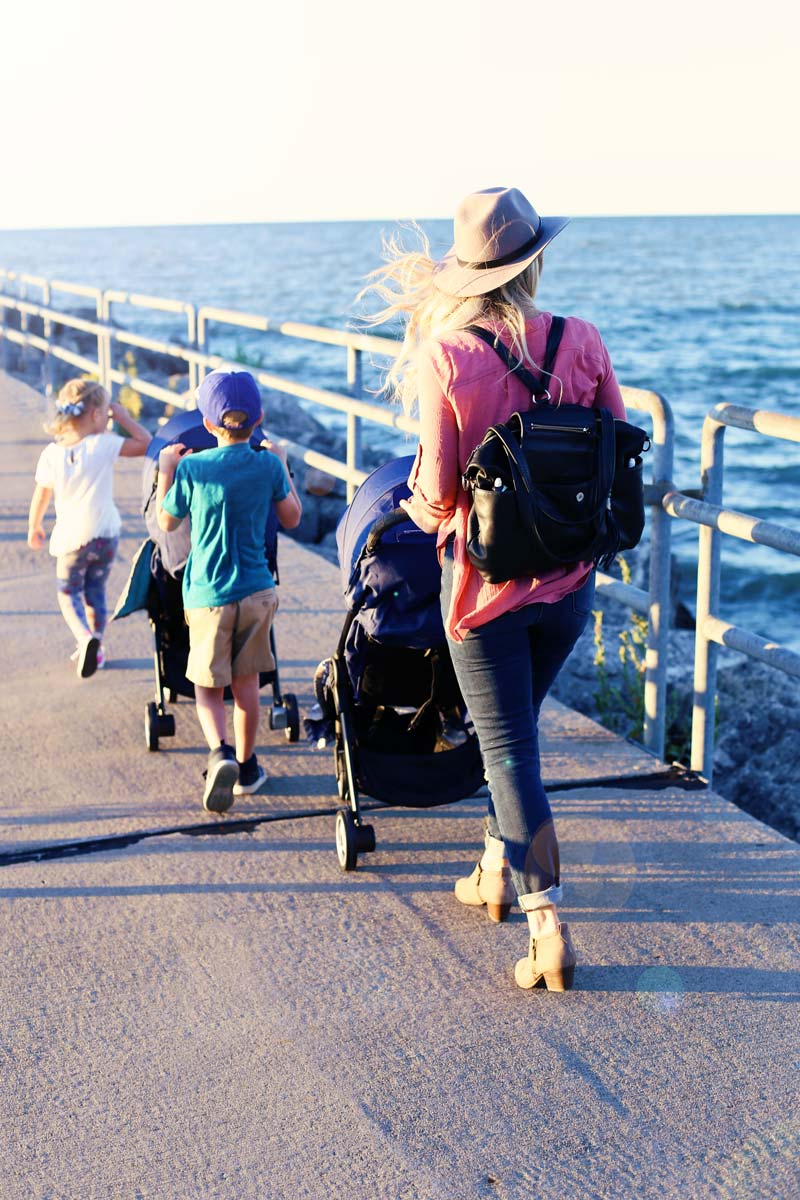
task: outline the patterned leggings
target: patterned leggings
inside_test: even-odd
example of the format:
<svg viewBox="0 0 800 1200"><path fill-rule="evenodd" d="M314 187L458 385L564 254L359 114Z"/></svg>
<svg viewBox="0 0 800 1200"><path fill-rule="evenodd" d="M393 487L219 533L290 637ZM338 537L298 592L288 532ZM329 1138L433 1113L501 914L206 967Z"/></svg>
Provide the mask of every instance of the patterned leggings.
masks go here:
<svg viewBox="0 0 800 1200"><path fill-rule="evenodd" d="M96 538L76 551L57 558L57 579L59 608L67 624L78 642L91 635L102 638L107 621L105 588L109 573L117 551L118 538Z"/></svg>

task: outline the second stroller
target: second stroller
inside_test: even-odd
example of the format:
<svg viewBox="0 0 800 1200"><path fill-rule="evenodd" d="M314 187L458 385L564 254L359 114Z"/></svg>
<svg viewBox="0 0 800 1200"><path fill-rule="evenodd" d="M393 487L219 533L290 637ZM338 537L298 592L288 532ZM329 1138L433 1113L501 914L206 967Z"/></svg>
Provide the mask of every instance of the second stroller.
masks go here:
<svg viewBox="0 0 800 1200"><path fill-rule="evenodd" d="M175 736L175 717L167 709L167 700L173 704L179 696L194 698L194 685L185 677L189 648L189 632L185 622L182 595L182 578L190 547L188 521L169 534L159 529L154 511L159 455L164 446L179 442L193 450L209 449L217 443L206 430L198 409L178 412L159 431L148 448L142 479L142 510L149 536L138 552L127 588L117 607L115 619L142 608L146 610L152 627L154 647L155 697L145 707L145 740L148 751L159 751L161 739ZM272 703L269 714L269 727L275 730L283 730L288 741L296 742L299 737L300 722L296 696L281 691L273 627L269 637L276 669L260 675L261 687L272 686ZM271 572L277 583L277 520L272 512L265 530L265 555ZM257 449L259 439L253 438L251 444Z"/></svg>

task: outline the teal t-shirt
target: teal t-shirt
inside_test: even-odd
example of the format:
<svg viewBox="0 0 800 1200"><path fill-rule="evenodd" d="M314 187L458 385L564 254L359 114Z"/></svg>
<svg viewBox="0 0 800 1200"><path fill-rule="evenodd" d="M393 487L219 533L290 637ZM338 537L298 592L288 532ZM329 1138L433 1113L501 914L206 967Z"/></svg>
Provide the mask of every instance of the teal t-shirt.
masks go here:
<svg viewBox="0 0 800 1200"><path fill-rule="evenodd" d="M163 502L163 509L173 516L190 519L191 545L182 587L184 608L214 607L238 601L255 592L274 586L274 581L265 558L265 530L272 503L286 498L290 491L286 473L280 460L272 452L253 450L248 443L237 443L187 455L178 463L173 484Z"/></svg>

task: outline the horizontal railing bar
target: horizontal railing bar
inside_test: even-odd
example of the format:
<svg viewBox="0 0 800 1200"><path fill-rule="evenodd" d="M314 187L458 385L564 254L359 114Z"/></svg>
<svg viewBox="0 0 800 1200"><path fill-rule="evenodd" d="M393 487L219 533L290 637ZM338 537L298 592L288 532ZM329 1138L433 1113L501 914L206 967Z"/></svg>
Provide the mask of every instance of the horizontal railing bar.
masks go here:
<svg viewBox="0 0 800 1200"><path fill-rule="evenodd" d="M49 350L52 356L82 369L99 378L100 372L100 367L98 362L59 346L55 345Z"/></svg>
<svg viewBox="0 0 800 1200"><path fill-rule="evenodd" d="M31 284L43 288L47 286L48 280L44 277L0 269L0 275L11 281L17 281L26 284Z"/></svg>
<svg viewBox="0 0 800 1200"><path fill-rule="evenodd" d="M45 339L29 333L10 329L2 330L0 327L0 336L4 336L10 341L21 346L26 347L30 346L46 353L50 347L50 343Z"/></svg>
<svg viewBox="0 0 800 1200"><path fill-rule="evenodd" d="M737 650L796 677L800 677L800 655L786 647L752 633L710 614L703 622L702 630L706 637L720 645Z"/></svg>
<svg viewBox="0 0 800 1200"><path fill-rule="evenodd" d="M147 336L135 334L109 326L108 333L115 341L123 344L182 359L187 362L196 362L201 364L208 360L208 356L194 350L175 343L161 341Z"/></svg>
<svg viewBox="0 0 800 1200"><path fill-rule="evenodd" d="M286 447L287 451L296 459L301 460L309 466L319 469L345 482L358 486L368 477L368 473L358 468L349 468L346 464L287 439L279 437L275 441Z"/></svg>
<svg viewBox="0 0 800 1200"><path fill-rule="evenodd" d="M651 390L632 387L622 384L620 388L626 409L633 408L639 411L644 411L654 414L660 413L663 407L663 398L657 393Z"/></svg>
<svg viewBox="0 0 800 1200"><path fill-rule="evenodd" d="M706 417L706 421L722 425L760 433L771 437L800 442L800 417L763 410L755 410L727 403L719 403L710 410Z"/></svg>
<svg viewBox="0 0 800 1200"><path fill-rule="evenodd" d="M51 290L54 289L77 295L88 297L96 300L102 295L102 289L88 285L73 284L68 282L53 279L50 283Z"/></svg>
<svg viewBox="0 0 800 1200"><path fill-rule="evenodd" d="M0 295L0 305L18 309L32 315L40 316L98 336L107 333L117 342L171 355L188 362L195 362L213 369L241 369L241 363L218 356L203 354L177 344L139 336L113 327L92 322L24 301ZM406 417L400 410L394 410L337 393L298 384L267 372L252 369L253 374L262 386L322 405L331 409L365 418L383 426L414 434L418 433L419 425L415 419Z"/></svg>
<svg viewBox="0 0 800 1200"><path fill-rule="evenodd" d="M401 344L392 338L363 334L294 322L281 322L262 315L203 305L197 312L199 323L211 320L236 326L329 344L364 350L390 357L398 356Z"/></svg>
<svg viewBox="0 0 800 1200"><path fill-rule="evenodd" d="M198 320L214 320L241 327L366 351L386 357L396 357L401 351L401 341L389 337L338 330L302 323L277 321L259 314L247 313L215 306L201 306L197 312ZM109 301L182 313L192 308L188 302L157 297L114 289L104 292ZM621 390L626 406L642 411L659 412L664 402L656 392L622 385ZM49 284L53 288L95 298L102 294L101 289L55 280ZM69 315L47 310L47 315L66 324ZM7 278L22 278L13 272L0 271ZM44 278L30 276L30 282L47 283ZM717 406L732 408L736 406Z"/></svg>
<svg viewBox="0 0 800 1200"><path fill-rule="evenodd" d="M331 409L364 417L375 423L409 432L418 432L418 423L406 417L399 411L390 409L338 393L299 384L279 376L251 367L250 372L262 386L290 395L309 400ZM116 342L174 356L188 362L195 362L213 369L233 370L241 369L241 363L218 355L203 354L180 345L132 334L111 328L109 332Z"/></svg>
<svg viewBox="0 0 800 1200"><path fill-rule="evenodd" d="M142 393L175 407L184 409L191 407L183 402L180 394L143 379L139 376L133 376L120 369L112 369L108 371L110 381L131 387L134 391Z"/></svg>
<svg viewBox="0 0 800 1200"><path fill-rule="evenodd" d="M53 356L95 374L99 372L99 365L97 361L86 358L63 347L49 343L44 338L25 332L5 328L0 325L0 338L5 338L9 341L24 347L32 347L45 354L49 352Z"/></svg>
<svg viewBox="0 0 800 1200"><path fill-rule="evenodd" d="M157 310L184 314L193 307L190 303L141 294L127 292L120 290L105 290L104 297L106 301L112 303L121 303L136 307L145 307Z"/></svg>
<svg viewBox="0 0 800 1200"><path fill-rule="evenodd" d="M662 507L672 517L688 520L697 524L717 529L740 540L763 545L800 557L800 532L780 524L759 519L739 512L685 496L678 492L668 492L662 502Z"/></svg>
<svg viewBox="0 0 800 1200"><path fill-rule="evenodd" d="M646 615L649 611L650 600L647 592L624 582L598 570L596 574L596 588L614 600Z"/></svg>
<svg viewBox="0 0 800 1200"><path fill-rule="evenodd" d="M324 390L296 383L251 367L250 372L261 385L296 397L310 400L331 409L364 417L383 426L413 433L418 430L418 423L404 416L398 411L392 411L370 403ZM207 356L203 361L214 369L231 370L241 369L241 365L235 361L216 356Z"/></svg>
<svg viewBox="0 0 800 1200"><path fill-rule="evenodd" d="M0 306L15 309L23 313L36 316L99 336L111 328L108 326L56 310L12 297L0 293Z"/></svg>
<svg viewBox="0 0 800 1200"><path fill-rule="evenodd" d="M198 309L198 319L216 319L236 326L364 350L390 357L400 353L400 343L395 339L335 330L293 322L277 322L261 315L205 306ZM209 365L216 362L232 362L218 356L210 357L175 344L154 339L141 338L128 332L86 321L68 314L11 297L6 302L6 307L17 307L31 315L38 315L96 335L101 332L109 332L117 341L181 358L185 361ZM343 396L333 399L337 394L316 389L306 392L277 377L264 375L264 385L333 408L367 418L385 426L394 427L416 435L419 431L418 420L401 416L387 418L387 408ZM643 389L623 387L622 392L627 406L643 411L658 411L663 402L657 393ZM107 298L121 302L134 301L143 305L159 299L116 290L106 293ZM165 300L163 304L165 311L187 311L184 302ZM83 294L96 294L87 288ZM367 406L353 408L352 404Z"/></svg>

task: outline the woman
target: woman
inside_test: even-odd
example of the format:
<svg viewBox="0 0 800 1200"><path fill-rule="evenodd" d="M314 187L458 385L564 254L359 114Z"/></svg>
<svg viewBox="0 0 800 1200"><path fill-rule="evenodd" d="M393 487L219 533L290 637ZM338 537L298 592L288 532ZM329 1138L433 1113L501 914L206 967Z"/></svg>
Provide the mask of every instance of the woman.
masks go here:
<svg viewBox="0 0 800 1200"><path fill-rule="evenodd" d="M485 582L466 557L466 531L471 498L460 483L467 459L489 426L531 406L530 393L490 346L465 329L474 323L488 329L536 374L540 374L552 316L534 306L544 247L567 225L567 218L541 218L518 189L492 188L466 196L454 218L454 246L440 262L432 259L425 239L420 253L404 253L391 243L389 264L373 273L373 287L387 304L373 319L377 324L399 313L407 317L403 346L389 379L407 411L418 400L421 438L409 481L412 497L404 505L417 526L436 535L442 570L441 610L455 671L481 746L490 793L484 852L471 875L456 882L455 895L462 904L486 906L493 921L506 917L515 895L529 922L529 951L515 966L517 985L562 991L572 986L576 957L567 924L560 924L557 907L561 900L558 842L540 771L537 719L544 699L586 623L594 598L593 564L580 563L545 574L495 585ZM607 409L624 419L624 405L607 351L597 330L584 320L568 317L548 385L554 400Z"/></svg>

